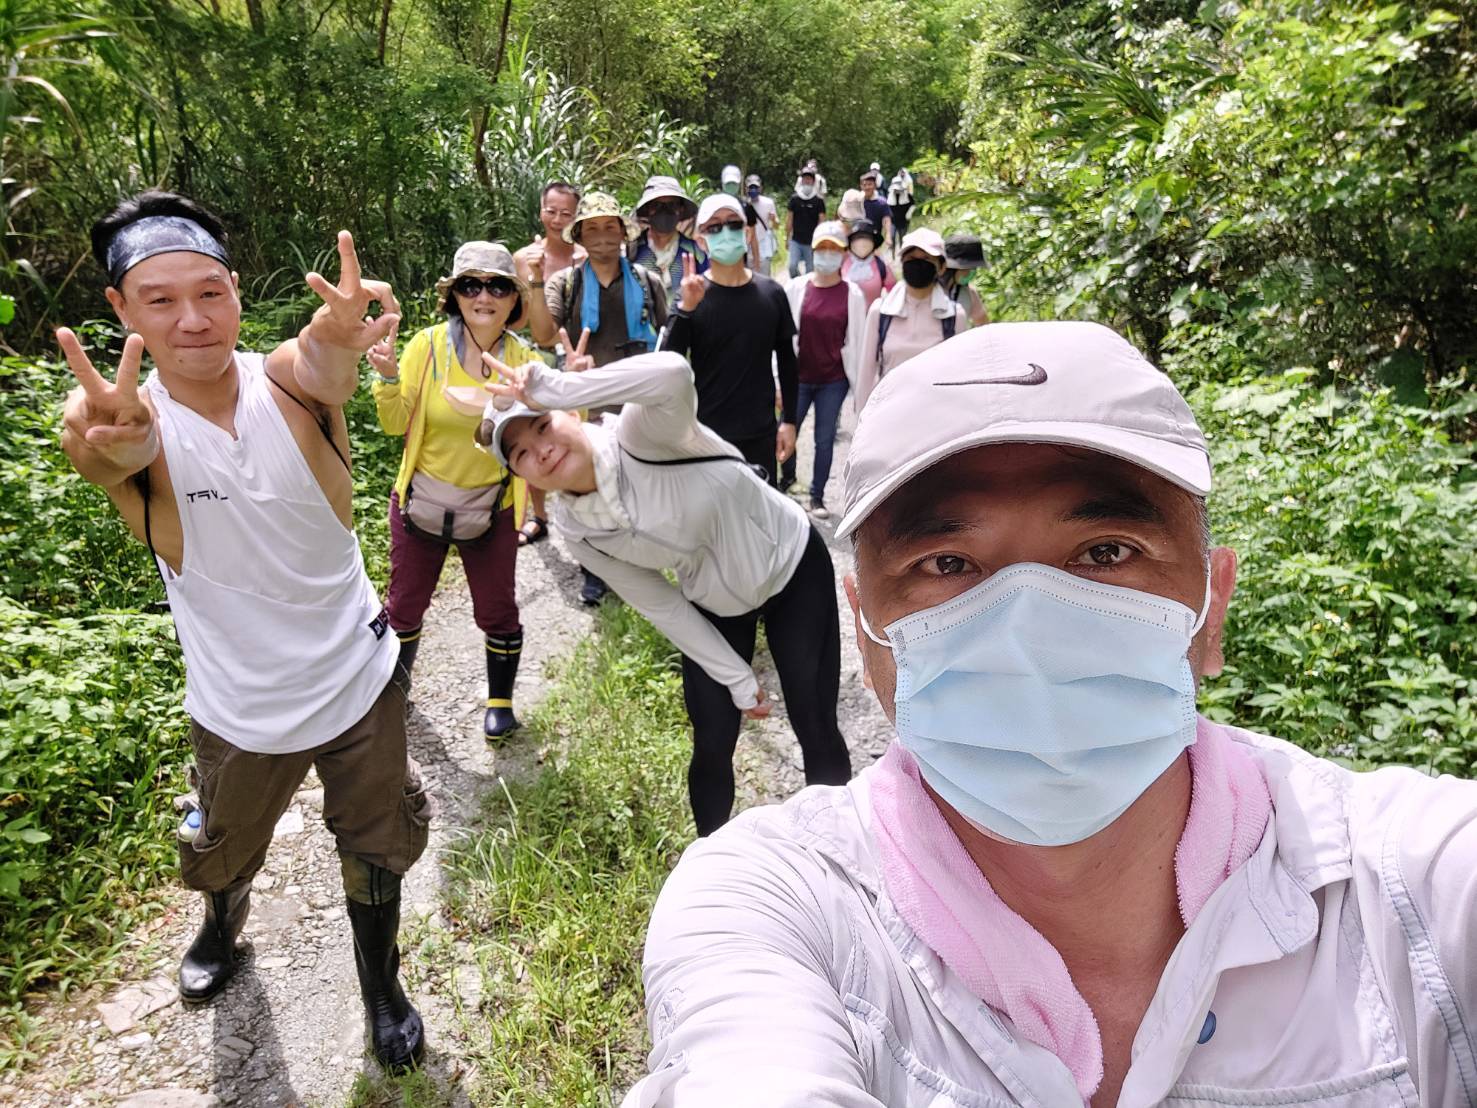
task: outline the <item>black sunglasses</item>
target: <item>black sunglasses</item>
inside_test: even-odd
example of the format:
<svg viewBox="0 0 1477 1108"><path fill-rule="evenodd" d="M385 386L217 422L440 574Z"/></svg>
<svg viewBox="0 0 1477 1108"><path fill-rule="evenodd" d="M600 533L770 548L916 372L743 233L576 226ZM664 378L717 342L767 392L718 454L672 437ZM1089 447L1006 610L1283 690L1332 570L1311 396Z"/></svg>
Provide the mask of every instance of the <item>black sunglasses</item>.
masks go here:
<svg viewBox="0 0 1477 1108"><path fill-rule="evenodd" d="M718 224L710 225L702 229L705 235L710 235L715 234L721 231L742 232L746 230L746 225L743 221L737 220L731 220Z"/></svg>
<svg viewBox="0 0 1477 1108"><path fill-rule="evenodd" d="M471 276L464 276L457 279L452 286L456 293L472 299L485 289L494 299L503 299L516 293L516 286L505 278L493 277L484 279Z"/></svg>

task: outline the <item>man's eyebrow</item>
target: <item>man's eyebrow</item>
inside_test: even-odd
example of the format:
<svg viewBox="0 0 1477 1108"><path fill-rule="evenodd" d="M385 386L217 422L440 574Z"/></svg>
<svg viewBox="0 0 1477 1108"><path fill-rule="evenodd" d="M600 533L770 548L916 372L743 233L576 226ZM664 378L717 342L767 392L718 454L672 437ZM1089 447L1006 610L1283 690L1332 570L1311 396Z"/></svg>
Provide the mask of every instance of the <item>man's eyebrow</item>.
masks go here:
<svg viewBox="0 0 1477 1108"><path fill-rule="evenodd" d="M925 510L918 512L894 512L887 519L882 537L881 552L884 557L926 540L960 533L976 526L978 521L935 511Z"/></svg>
<svg viewBox="0 0 1477 1108"><path fill-rule="evenodd" d="M1095 495L1079 503L1061 517L1061 522L1090 522L1123 521L1158 524L1166 523L1164 514L1152 500L1136 491L1121 490Z"/></svg>

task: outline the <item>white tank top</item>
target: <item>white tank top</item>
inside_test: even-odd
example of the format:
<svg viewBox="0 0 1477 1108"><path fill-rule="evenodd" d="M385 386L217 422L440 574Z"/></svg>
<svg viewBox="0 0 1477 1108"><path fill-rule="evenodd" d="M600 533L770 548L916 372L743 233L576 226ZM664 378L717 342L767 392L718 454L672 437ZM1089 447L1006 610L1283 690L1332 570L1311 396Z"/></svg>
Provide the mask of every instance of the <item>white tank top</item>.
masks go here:
<svg viewBox="0 0 1477 1108"><path fill-rule="evenodd" d="M262 354L235 354L239 389L235 419L236 437L171 398L155 372L145 383L158 413L161 437L183 530L183 561L179 575L159 560L186 667L186 711L205 728L248 752L272 754L302 751L327 742L363 718L390 678L398 653L380 602L366 574L356 535L342 524L308 465L271 393Z"/></svg>

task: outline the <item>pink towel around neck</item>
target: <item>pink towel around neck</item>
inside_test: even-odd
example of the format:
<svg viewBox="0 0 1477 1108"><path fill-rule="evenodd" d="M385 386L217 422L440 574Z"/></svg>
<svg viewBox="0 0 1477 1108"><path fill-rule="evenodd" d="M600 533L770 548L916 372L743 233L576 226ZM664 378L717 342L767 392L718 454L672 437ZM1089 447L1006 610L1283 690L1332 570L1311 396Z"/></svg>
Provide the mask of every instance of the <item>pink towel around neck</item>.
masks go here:
<svg viewBox="0 0 1477 1108"><path fill-rule="evenodd" d="M1067 1065L1085 1102L1091 1098L1104 1076L1101 1037L1093 1012L1074 985L1060 955L1038 931L997 897L922 785L916 760L895 741L878 764L871 783L873 822L884 885L901 918L980 999L1006 1014L1027 1039L1052 1052ZM1220 883L1248 859L1262 838L1272 808L1261 769L1226 731L1201 717L1197 722L1197 741L1189 748L1192 782L1190 811L1175 854L1180 915L1188 928Z"/></svg>

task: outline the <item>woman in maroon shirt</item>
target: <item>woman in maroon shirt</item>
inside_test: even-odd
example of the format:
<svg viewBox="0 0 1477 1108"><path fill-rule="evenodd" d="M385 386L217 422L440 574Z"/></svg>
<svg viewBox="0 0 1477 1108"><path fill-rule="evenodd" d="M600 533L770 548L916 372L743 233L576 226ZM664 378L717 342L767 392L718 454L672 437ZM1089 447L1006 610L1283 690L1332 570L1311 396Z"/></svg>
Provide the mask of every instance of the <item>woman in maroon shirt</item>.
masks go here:
<svg viewBox="0 0 1477 1108"><path fill-rule="evenodd" d="M785 287L798 333L796 338L799 387L796 412L797 434L813 404L816 412L814 466L809 491L811 513L820 519L830 516L823 499L831 468L840 409L854 377L865 325L866 297L856 284L842 279L841 266L846 247L846 232L838 221L827 221L817 226L812 240L815 271L792 279ZM796 480L794 456L783 465L781 487L788 489Z"/></svg>

